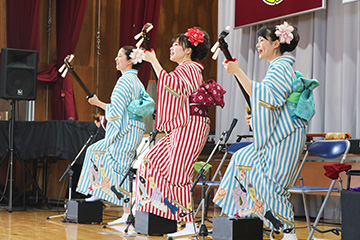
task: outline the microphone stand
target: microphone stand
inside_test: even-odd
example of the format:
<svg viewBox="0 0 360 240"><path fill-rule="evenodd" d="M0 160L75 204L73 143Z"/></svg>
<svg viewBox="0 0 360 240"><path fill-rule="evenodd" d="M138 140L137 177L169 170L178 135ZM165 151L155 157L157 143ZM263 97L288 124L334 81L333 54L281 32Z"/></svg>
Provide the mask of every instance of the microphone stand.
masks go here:
<svg viewBox="0 0 360 240"><path fill-rule="evenodd" d="M204 165L200 170L195 178L192 188L191 187L190 191L192 194L196 186L200 179L202 180L202 188L201 201L199 205L200 207L201 205L202 213L201 224L199 229L198 236L202 236L202 239L204 240L205 238L209 233L205 224L205 212L206 190L206 176L204 173L207 165L208 165L219 146L221 141L222 141L224 136L226 135L225 140L222 147L220 148L220 152L227 142L230 136L232 131L236 124L238 120L234 118L228 131L223 131L222 135L221 136L207 160ZM196 212L195 217L197 214Z"/></svg>
<svg viewBox="0 0 360 240"><path fill-rule="evenodd" d="M221 141L223 140L223 136L228 132L224 130L220 138L213 149L206 162L202 168L200 170L196 176L192 187L190 190L192 194L197 184L200 180L201 178L202 182L201 201L199 205L200 206L202 210L201 223L198 234L200 237L201 235L204 240L204 237L208 235L208 233L209 233L205 224L205 209L206 189L206 176L204 173L207 165L208 165L219 146ZM195 216L197 215L196 213Z"/></svg>
<svg viewBox="0 0 360 240"><path fill-rule="evenodd" d="M90 135L90 136L77 155L71 163L70 163L65 171L59 180L60 183L64 178L67 173L69 174L69 196L67 202L71 201L72 191L72 179L74 171L71 168L77 161L80 156L83 152L93 141L97 136L100 131L100 128L102 127L98 127L95 132L94 134ZM49 219L59 217L63 217L65 218L61 221L63 222L67 222L67 213L68 209L67 206L69 205L65 203L65 207L66 209L64 214L57 215L51 216L47 216L46 220L47 219Z"/></svg>
<svg viewBox="0 0 360 240"><path fill-rule="evenodd" d="M126 171L126 173L119 185L118 190L122 186L127 176L129 179L129 196L130 212L128 217L126 221L127 226L124 231L126 234L131 224L133 227L135 227L135 218L132 212L133 205L132 201L133 185L133 181L134 175L136 171L133 167L134 164L136 160L151 144L151 143L155 141L155 138L158 132L158 130L153 131L155 132L150 132L149 137L145 142L138 154L135 154L134 158L130 164L130 165ZM114 185L111 189L111 190L117 193L118 198L121 198L125 196L122 193L118 192ZM109 224L103 225L103 228L106 228L107 226L119 224L120 223L116 223L112 224L108 223Z"/></svg>

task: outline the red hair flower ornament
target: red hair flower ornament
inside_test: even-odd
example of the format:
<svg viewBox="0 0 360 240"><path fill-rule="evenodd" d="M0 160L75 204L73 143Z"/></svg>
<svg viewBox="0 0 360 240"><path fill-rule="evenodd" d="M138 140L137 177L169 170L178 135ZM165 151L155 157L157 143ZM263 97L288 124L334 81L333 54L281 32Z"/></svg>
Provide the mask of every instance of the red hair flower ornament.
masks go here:
<svg viewBox="0 0 360 240"><path fill-rule="evenodd" d="M204 33L195 27L193 28L189 28L185 34L184 35L188 37L191 45L197 46L200 43L204 42Z"/></svg>
<svg viewBox="0 0 360 240"><path fill-rule="evenodd" d="M283 43L290 44L293 38L293 34L292 33L294 29L294 28L285 21L284 22L282 25L277 25L276 28L275 34L278 38L279 36L280 43Z"/></svg>

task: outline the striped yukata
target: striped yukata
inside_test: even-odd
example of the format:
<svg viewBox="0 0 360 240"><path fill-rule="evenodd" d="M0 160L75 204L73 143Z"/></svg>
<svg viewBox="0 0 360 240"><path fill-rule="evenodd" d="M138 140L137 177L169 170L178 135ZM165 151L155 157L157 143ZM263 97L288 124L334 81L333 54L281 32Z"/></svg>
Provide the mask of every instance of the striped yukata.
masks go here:
<svg viewBox="0 0 360 240"><path fill-rule="evenodd" d="M191 221L191 197L190 190L192 186L193 170L193 166L204 146L206 142L210 128L210 120L206 117L190 115L189 108L189 97L198 90L203 81L202 73L203 67L200 63L189 61L181 64L172 72L168 74L163 69L160 73L157 88L157 101L156 128L167 133L144 157L143 162L139 167L137 171L137 188L136 201L135 205L137 210L152 213L165 218L174 220Z"/></svg>
<svg viewBox="0 0 360 240"><path fill-rule="evenodd" d="M290 194L287 190L291 185L294 178L300 154L306 139L306 121L298 118L292 120L286 105L286 99L292 92L292 83L296 78L292 66L295 60L292 56L281 56L271 62L267 73L262 83L252 81L251 96L252 117L251 122L253 133L253 143L237 151L232 157L229 165L213 201L222 208L222 213L243 217L258 217L263 219L265 226L283 231L294 227L293 212L292 206L288 200ZM261 99L275 107L271 110L258 104Z"/></svg>
<svg viewBox="0 0 360 240"><path fill-rule="evenodd" d="M144 128L144 124L141 119L128 112L127 107L131 101L140 97L140 88L144 88L137 76L138 70L131 69L124 72L117 82L111 96L111 104L106 104L105 113L105 117L107 121L105 138L89 146L87 150L78 184L76 191L86 195L90 194L110 202L117 205L128 206L123 202L128 196L119 199L115 191L110 190L113 186L117 189L135 155L135 151L140 143L143 136ZM127 177L121 187L129 192L129 182Z"/></svg>

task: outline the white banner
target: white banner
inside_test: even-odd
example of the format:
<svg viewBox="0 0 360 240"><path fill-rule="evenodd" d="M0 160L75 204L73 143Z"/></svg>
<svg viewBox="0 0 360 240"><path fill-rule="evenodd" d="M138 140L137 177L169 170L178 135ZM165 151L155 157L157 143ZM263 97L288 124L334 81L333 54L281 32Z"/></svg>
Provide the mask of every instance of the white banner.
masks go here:
<svg viewBox="0 0 360 240"><path fill-rule="evenodd" d="M350 3L351 2L355 2L359 0L343 0L343 4Z"/></svg>

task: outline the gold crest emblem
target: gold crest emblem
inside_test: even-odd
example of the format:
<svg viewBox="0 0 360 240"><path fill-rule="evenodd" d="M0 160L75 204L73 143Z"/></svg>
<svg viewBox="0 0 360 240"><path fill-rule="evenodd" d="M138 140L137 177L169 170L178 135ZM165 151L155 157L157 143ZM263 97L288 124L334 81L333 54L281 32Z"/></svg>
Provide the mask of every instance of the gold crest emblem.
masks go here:
<svg viewBox="0 0 360 240"><path fill-rule="evenodd" d="M269 5L274 5L279 4L284 0L263 0L263 2Z"/></svg>

